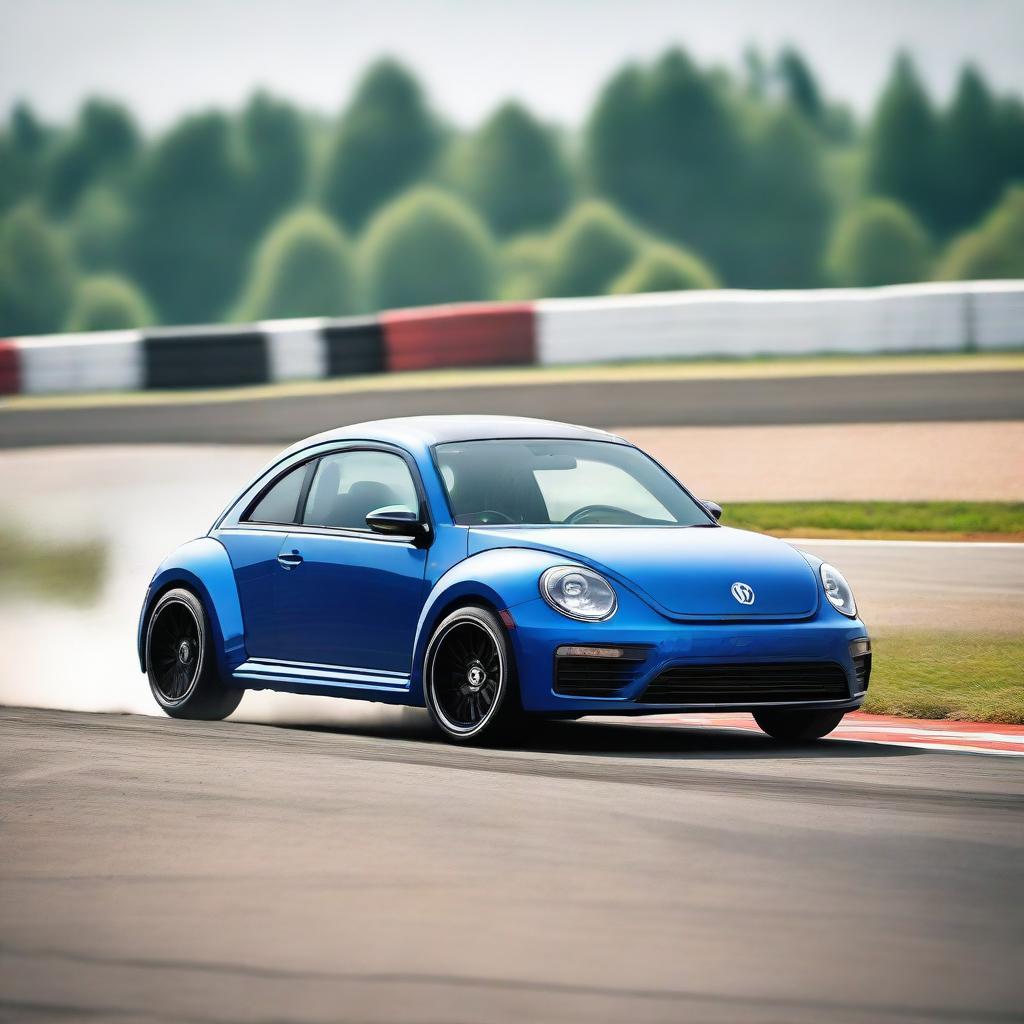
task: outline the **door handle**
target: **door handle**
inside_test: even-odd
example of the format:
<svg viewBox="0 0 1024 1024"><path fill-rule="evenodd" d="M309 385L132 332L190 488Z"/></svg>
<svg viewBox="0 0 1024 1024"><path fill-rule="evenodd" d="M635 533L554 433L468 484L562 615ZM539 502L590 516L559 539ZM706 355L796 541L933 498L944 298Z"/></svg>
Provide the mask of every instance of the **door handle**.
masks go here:
<svg viewBox="0 0 1024 1024"><path fill-rule="evenodd" d="M300 565L303 561L303 556L296 550L280 553L277 557L278 561L284 568L289 569Z"/></svg>

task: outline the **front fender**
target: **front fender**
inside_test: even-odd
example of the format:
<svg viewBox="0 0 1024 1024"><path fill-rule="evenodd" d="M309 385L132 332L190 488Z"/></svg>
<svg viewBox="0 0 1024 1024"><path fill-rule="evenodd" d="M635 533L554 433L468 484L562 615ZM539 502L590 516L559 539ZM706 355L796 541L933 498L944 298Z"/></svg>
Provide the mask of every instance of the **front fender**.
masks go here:
<svg viewBox="0 0 1024 1024"><path fill-rule="evenodd" d="M155 602L163 592L175 586L185 586L195 591L202 601L210 621L218 668L222 679L227 681L235 668L245 660L244 629L240 602L232 566L226 549L212 537L202 537L186 543L175 550L160 564L148 588L139 619L137 642L141 670L146 672L145 651L145 637L150 613Z"/></svg>
<svg viewBox="0 0 1024 1024"><path fill-rule="evenodd" d="M551 566L564 563L566 558L553 553L525 548L501 548L486 550L462 560L437 580L427 599L418 621L413 654L410 689L413 702L423 703L422 667L427 645L438 622L454 606L475 600L491 606L499 612L539 597L538 583L541 573Z"/></svg>

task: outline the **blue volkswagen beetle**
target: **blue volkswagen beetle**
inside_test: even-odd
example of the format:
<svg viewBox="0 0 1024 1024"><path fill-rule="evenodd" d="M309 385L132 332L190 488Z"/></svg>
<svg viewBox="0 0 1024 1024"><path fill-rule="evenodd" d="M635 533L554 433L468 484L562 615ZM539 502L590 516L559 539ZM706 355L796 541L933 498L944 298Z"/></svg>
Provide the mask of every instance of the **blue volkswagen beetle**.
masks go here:
<svg viewBox="0 0 1024 1024"><path fill-rule="evenodd" d="M159 566L146 594L138 630L139 657L157 703L172 717L220 720L235 710L245 689L269 689L426 707L443 735L462 744L508 734L535 717L749 710L766 733L790 743L823 737L864 700L871 666L870 643L849 585L837 569L775 538L720 526L718 506L694 497L653 459L622 438L599 430L517 417L444 416L383 420L326 432L301 441L276 458L234 499L205 536L184 544Z"/></svg>

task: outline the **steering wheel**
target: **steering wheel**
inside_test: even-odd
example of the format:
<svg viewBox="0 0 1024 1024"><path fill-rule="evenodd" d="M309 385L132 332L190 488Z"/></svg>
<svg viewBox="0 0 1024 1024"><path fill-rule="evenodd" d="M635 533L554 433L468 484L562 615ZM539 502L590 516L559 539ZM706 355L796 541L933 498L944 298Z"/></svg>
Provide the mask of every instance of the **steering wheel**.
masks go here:
<svg viewBox="0 0 1024 1024"><path fill-rule="evenodd" d="M514 520L509 516L501 511L489 509L485 509L471 515L476 521L476 525L509 524L513 524Z"/></svg>
<svg viewBox="0 0 1024 1024"><path fill-rule="evenodd" d="M616 517L630 517L630 513L623 509L613 506L601 504L592 504L581 507L567 517L564 522L573 525L586 525L592 521L592 517L598 517L594 522L598 525L602 525L600 518L609 513Z"/></svg>

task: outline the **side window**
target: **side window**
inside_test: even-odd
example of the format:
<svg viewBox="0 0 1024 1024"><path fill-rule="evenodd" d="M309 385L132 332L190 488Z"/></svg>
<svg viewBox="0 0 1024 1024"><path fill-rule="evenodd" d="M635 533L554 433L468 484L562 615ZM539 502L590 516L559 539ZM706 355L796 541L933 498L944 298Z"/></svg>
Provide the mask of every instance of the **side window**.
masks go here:
<svg viewBox="0 0 1024 1024"><path fill-rule="evenodd" d="M290 525L296 523L299 501L305 476L308 468L308 462L287 473L268 490L245 519L250 522Z"/></svg>
<svg viewBox="0 0 1024 1024"><path fill-rule="evenodd" d="M367 530L366 515L383 508L416 512L420 504L409 468L401 457L386 452L370 451L349 451L323 457L319 462L306 505L302 525L361 530Z"/></svg>

